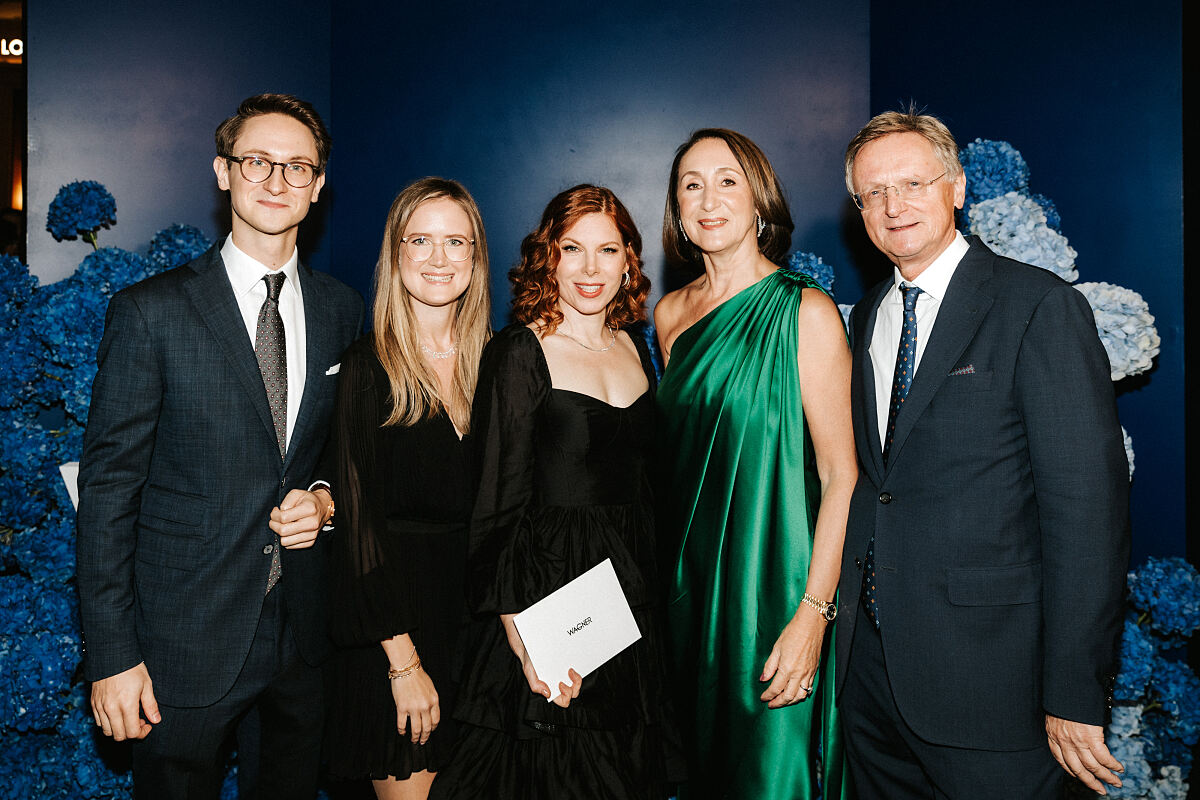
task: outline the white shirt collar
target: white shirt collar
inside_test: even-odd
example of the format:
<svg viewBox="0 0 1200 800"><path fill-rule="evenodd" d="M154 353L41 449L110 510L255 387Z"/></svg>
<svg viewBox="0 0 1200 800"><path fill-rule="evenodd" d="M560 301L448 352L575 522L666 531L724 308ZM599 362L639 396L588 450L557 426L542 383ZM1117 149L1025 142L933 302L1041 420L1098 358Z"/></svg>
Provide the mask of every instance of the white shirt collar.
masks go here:
<svg viewBox="0 0 1200 800"><path fill-rule="evenodd" d="M227 272L236 297L241 297L261 284L264 274L274 271L239 249L234 243L231 234L222 247L221 252ZM283 291L299 292L298 273L298 252L294 248L291 257L280 269L286 277Z"/></svg>
<svg viewBox="0 0 1200 800"><path fill-rule="evenodd" d="M901 282L917 286L933 299L939 302L944 298L949 283L958 264L969 249L969 244L960 232L956 231L954 239L940 255L913 281L905 281L898 268L894 267L894 283L898 294Z"/></svg>

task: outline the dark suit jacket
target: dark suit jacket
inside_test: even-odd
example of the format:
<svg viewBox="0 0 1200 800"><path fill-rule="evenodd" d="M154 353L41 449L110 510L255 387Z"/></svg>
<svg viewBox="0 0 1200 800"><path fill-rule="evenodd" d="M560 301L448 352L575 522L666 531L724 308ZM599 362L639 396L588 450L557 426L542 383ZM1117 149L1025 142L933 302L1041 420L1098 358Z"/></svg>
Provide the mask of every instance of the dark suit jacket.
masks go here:
<svg viewBox="0 0 1200 800"><path fill-rule="evenodd" d="M77 576L85 643L85 676L89 681L111 676L145 661L159 702L180 706L209 705L228 692L248 653L262 607L274 536L268 525L270 510L293 488L306 486L326 436L338 375L328 373L361 329L364 305L356 292L329 276L299 267L306 326L306 377L304 393L286 457L281 460L260 370L217 245L191 263L141 282L116 294L108 307L81 462L77 552ZM315 665L328 650L324 588L327 543L323 534L312 548L282 551L284 605L303 658Z"/></svg>
<svg viewBox="0 0 1200 800"><path fill-rule="evenodd" d="M851 505L843 558L837 643L838 689L844 684L868 541L875 536L876 585L887 671L901 715L918 736L937 744L995 750L1027 749L1045 744L1044 713L1092 724L1104 724L1110 702L1129 550L1128 475L1108 362L1084 296L1052 273L997 256L972 236L970 248L953 275L896 427L888 467L882 464L869 346L879 305L891 281L875 286L851 315L853 422L861 472Z"/></svg>

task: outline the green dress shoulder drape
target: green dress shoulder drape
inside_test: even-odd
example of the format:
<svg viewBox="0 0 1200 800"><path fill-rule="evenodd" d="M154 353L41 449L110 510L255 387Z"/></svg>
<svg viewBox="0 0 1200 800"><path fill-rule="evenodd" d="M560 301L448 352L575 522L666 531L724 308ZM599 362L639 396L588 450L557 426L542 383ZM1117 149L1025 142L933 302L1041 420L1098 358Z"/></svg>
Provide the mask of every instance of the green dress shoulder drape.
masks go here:
<svg viewBox="0 0 1200 800"><path fill-rule="evenodd" d="M680 722L690 742L689 779L681 798L721 797L783 800L842 797L846 792L840 731L834 707L831 635L811 699L774 711L758 698L767 685L758 680L776 639L797 608L805 589L820 491L811 441L806 428L798 376L798 312L804 287L819 288L808 276L780 269L740 292L677 337L657 395L661 416L665 532L678 543L671 579L669 617L677 679L686 687L681 697Z"/></svg>

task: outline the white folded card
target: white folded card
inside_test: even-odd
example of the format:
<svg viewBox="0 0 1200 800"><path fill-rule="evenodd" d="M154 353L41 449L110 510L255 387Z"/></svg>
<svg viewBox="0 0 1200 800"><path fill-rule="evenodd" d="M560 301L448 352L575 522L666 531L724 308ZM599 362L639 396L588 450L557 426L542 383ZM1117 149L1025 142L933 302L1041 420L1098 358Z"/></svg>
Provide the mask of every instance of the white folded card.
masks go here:
<svg viewBox="0 0 1200 800"><path fill-rule="evenodd" d="M573 669L582 676L586 676L639 639L641 635L609 558L518 614L513 619L538 677L551 688L552 699L559 694L557 687L560 682L571 686L568 670Z"/></svg>

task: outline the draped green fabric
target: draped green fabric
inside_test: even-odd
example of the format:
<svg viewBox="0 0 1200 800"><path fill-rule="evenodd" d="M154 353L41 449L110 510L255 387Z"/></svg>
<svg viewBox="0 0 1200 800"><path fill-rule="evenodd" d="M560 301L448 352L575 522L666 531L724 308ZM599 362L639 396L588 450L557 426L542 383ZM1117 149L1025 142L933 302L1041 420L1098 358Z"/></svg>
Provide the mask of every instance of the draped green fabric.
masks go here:
<svg viewBox="0 0 1200 800"><path fill-rule="evenodd" d="M690 742L689 781L680 798L728 797L779 800L820 797L837 798L847 795L840 731L834 707L831 635L816 680L814 698L774 711L758 698L767 685L758 680L776 639L801 602L809 567L820 486L803 412L797 368L799 307L803 289L817 285L804 275L780 269L725 302L676 338L658 393L665 476L664 533L678 543L669 596L669 617L677 678L683 685L679 720Z"/></svg>

